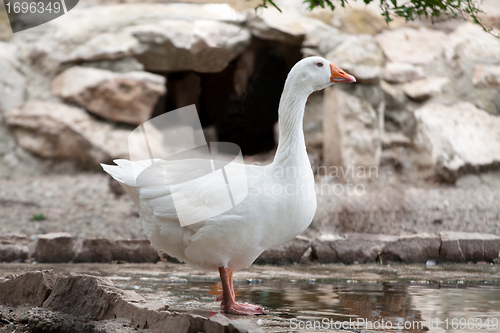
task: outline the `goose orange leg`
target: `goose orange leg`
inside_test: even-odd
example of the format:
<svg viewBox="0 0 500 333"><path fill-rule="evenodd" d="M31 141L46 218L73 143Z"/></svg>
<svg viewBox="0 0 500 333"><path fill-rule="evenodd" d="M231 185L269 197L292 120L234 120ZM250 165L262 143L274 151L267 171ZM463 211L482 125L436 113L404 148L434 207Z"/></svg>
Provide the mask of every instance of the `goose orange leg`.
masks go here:
<svg viewBox="0 0 500 333"><path fill-rule="evenodd" d="M235 301L235 295L233 285L233 272L231 269L224 267L219 267L219 271L223 290L222 295L217 298L217 300L222 300L221 306L226 313L241 315L264 315L269 313L260 306L244 303L239 303Z"/></svg>

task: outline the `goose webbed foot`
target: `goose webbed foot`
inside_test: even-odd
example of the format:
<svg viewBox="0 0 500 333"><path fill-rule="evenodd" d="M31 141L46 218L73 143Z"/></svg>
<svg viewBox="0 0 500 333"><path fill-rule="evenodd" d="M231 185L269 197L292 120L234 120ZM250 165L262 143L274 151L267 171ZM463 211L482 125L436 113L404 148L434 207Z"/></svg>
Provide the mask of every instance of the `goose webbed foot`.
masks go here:
<svg viewBox="0 0 500 333"><path fill-rule="evenodd" d="M235 301L235 295L233 285L233 278L232 280L233 272L228 268L224 267L220 267L219 270L223 289L223 293L216 298L216 301L221 301L221 308L227 313L239 315L267 315L270 311L265 310L260 306L255 305L246 303L240 303Z"/></svg>
<svg viewBox="0 0 500 333"><path fill-rule="evenodd" d="M270 312L266 310L265 310L261 307L256 305L244 303L234 302L233 301L230 305L226 306L222 304L221 305L226 313L234 314L239 315L266 315Z"/></svg>

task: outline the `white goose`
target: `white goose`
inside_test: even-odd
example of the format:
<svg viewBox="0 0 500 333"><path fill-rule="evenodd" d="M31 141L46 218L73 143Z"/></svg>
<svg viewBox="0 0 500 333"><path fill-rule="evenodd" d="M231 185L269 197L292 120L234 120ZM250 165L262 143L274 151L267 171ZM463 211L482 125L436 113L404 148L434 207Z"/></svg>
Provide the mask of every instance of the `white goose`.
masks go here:
<svg viewBox="0 0 500 333"><path fill-rule="evenodd" d="M222 301L222 308L228 313L243 315L267 314L268 312L259 306L236 302L232 279L233 271L248 267L265 250L291 240L303 232L311 223L317 207L313 175L306 150L302 122L306 101L310 94L339 82L356 82L355 78L321 57L308 57L298 62L291 70L287 78L280 102L279 111L279 144L274 161L268 166L245 165L246 176L249 191L247 196L241 203L225 213L201 222L183 227L179 224L168 187L163 189L157 187L137 186L133 177L132 163L141 163L124 160L115 160L116 166L102 165L103 169L122 185L139 209L145 231L154 248L165 252L196 267L211 270L219 270L224 293L217 299ZM165 160L155 164L167 180L178 177ZM210 200L211 184L202 184L201 190Z"/></svg>

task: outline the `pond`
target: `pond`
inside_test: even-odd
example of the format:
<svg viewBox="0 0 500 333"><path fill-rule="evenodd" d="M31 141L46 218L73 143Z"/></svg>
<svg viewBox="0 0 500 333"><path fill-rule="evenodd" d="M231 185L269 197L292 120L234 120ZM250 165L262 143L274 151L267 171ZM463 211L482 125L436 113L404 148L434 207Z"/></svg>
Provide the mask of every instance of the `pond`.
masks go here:
<svg viewBox="0 0 500 333"><path fill-rule="evenodd" d="M261 305L270 311L269 315L248 318L267 332L494 332L500 332L500 265L470 263L466 264L441 264L433 266L422 264L399 264L385 265L371 264L355 265L331 264L291 265L287 266L255 265L234 274L234 285L237 300ZM169 310L196 314L208 317L220 312L220 302L215 302L215 297L221 293L221 286L217 272L206 272L193 269L187 265L160 262L156 264L6 264L0 264L0 276L35 270L52 269L58 274L83 273L110 278L117 287L135 291L151 301L160 301L169 305ZM239 316L225 315L231 319L242 320Z"/></svg>
<svg viewBox="0 0 500 333"><path fill-rule="evenodd" d="M286 281L248 279L235 281L235 291L237 300L261 305L270 311L270 316L262 317L260 323L266 332L322 332L347 330L360 332L500 332L500 285L486 281L481 284L460 282L452 284L430 283L423 281L413 281L402 283L397 281L364 283L348 280L343 282L319 280L299 281L292 280ZM195 313L207 317L219 311L218 302L214 302L214 298L221 293L221 287L216 278L191 277L174 279L170 278L143 278L133 278L124 283L114 282L125 289L131 287L147 298L157 300L162 299L171 304L170 310Z"/></svg>

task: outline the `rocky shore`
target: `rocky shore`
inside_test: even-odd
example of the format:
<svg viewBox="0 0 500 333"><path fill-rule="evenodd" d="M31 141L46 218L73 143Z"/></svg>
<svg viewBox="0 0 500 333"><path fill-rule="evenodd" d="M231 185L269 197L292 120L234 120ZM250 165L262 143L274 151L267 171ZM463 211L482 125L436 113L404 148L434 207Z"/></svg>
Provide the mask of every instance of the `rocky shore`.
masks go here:
<svg viewBox="0 0 500 333"><path fill-rule="evenodd" d="M391 236L375 234L347 234L340 236L325 234L312 240L304 236L300 236L288 243L267 250L256 260L256 264L287 264L313 262L330 263L340 262L344 263L397 262L409 263L426 262L440 263L457 262L485 262L500 263L500 237L492 234L457 232L441 232L439 236L427 234L419 234L408 236ZM131 263L154 262L162 260L170 260L176 262L175 258L170 258L165 254L158 254L152 247L147 239L124 239L112 240L105 238L87 238L80 244L75 244L73 236L67 233L49 233L37 237L33 253L29 251L27 235L0 235L0 262L81 263L96 263L127 262Z"/></svg>
<svg viewBox="0 0 500 333"><path fill-rule="evenodd" d="M168 305L161 302L149 302L135 292L118 289L109 278L80 274L72 274L68 276L56 275L51 269L26 273L18 276L8 276L0 280L0 304L8 306L0 306L0 320L15 325L16 331L23 332L96 332L170 332L174 333L187 332L263 332L249 320L232 321L219 314L208 318L195 315L168 311ZM13 307L23 306L14 311Z"/></svg>

